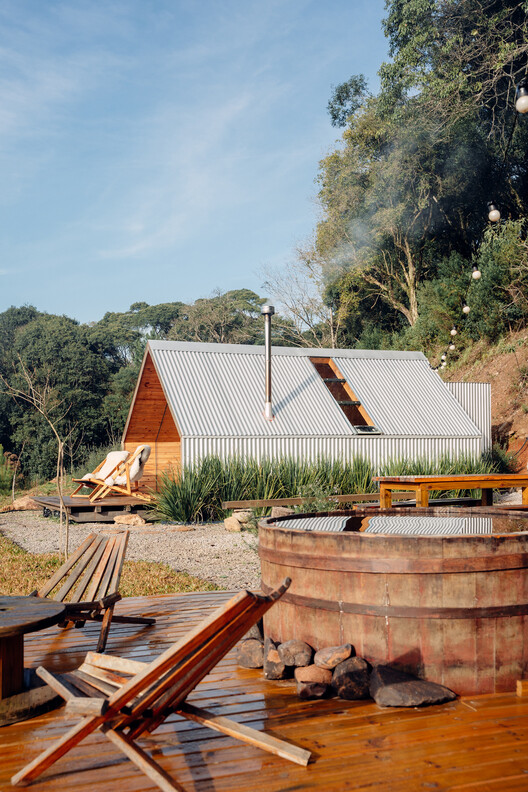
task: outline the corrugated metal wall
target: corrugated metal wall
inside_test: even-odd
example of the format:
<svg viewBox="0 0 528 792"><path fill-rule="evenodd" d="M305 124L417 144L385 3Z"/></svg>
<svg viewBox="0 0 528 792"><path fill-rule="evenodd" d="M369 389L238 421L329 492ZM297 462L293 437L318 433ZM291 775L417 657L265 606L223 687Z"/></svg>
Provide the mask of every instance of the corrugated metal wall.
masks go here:
<svg viewBox="0 0 528 792"><path fill-rule="evenodd" d="M182 437L182 464L193 464L208 455L216 455L222 458L233 456L258 459L289 457L310 461L314 461L321 457L351 461L356 455L370 459L375 469L392 459L425 457L429 459L435 459L448 454L452 456L468 455L481 456L481 438L448 438L386 437L382 436L370 437L355 436L343 438L338 437L240 438L226 438Z"/></svg>
<svg viewBox="0 0 528 792"><path fill-rule="evenodd" d="M483 452L491 450L491 387L490 383L469 382L445 382L446 385L457 400L482 433L482 448Z"/></svg>

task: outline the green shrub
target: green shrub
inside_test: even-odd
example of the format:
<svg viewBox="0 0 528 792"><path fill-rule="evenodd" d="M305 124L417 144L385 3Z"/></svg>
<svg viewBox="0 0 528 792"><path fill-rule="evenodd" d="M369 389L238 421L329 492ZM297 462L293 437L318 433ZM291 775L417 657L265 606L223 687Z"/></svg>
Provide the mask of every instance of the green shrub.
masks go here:
<svg viewBox="0 0 528 792"><path fill-rule="evenodd" d="M7 494L11 488L13 476L13 471L9 465L4 455L4 451L2 446L0 443L0 494Z"/></svg>
<svg viewBox="0 0 528 792"><path fill-rule="evenodd" d="M322 501L333 495L375 492L378 488L372 478L376 474L370 462L361 457L356 457L349 463L321 458L313 463L286 458L278 460L245 460L235 457L224 461L210 455L195 465L184 467L181 475L163 474L153 509L156 517L166 520L180 522L203 522L221 520L231 512L222 509L222 501L259 500L292 497L316 497ZM454 459L447 456L435 461L423 459L411 460L403 459L391 460L380 467L379 475L387 475L488 473L497 470L497 462L490 458L475 459L468 457ZM268 509L260 509L257 513L266 513Z"/></svg>

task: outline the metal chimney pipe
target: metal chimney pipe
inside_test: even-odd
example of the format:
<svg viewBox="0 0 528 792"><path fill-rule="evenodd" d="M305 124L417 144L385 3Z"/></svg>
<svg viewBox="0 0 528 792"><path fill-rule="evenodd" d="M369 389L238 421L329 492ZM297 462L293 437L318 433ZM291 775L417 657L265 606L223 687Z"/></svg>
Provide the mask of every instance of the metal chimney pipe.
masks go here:
<svg viewBox="0 0 528 792"><path fill-rule="evenodd" d="M271 397L271 318L275 311L273 305L264 305L261 309L261 313L265 318L265 392L266 396L264 416L269 421L273 420Z"/></svg>

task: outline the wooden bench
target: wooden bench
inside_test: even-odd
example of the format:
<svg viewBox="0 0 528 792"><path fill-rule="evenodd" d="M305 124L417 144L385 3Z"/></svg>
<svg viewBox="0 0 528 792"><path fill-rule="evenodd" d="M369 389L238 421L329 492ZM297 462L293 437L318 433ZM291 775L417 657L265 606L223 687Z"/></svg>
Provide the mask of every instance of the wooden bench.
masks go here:
<svg viewBox="0 0 528 792"><path fill-rule="evenodd" d="M104 651L112 619L116 622L150 625L156 623L154 618L114 616L114 606L121 598L118 589L129 535L129 531L121 531L112 535L91 533L45 585L30 594L30 596L52 599L65 604L66 610L63 620L59 624L63 627L73 626L83 627L87 620L102 622L97 648L98 653Z"/></svg>
<svg viewBox="0 0 528 792"><path fill-rule="evenodd" d="M415 492L417 506L425 507L429 505L429 491L468 490L482 489L482 505L486 506L493 505L492 489L511 488L520 488L522 492L522 503L528 506L528 475L516 474L467 474L469 475L417 476L385 476L373 478L380 483L380 508L390 508L396 494L401 495L401 491L408 491Z"/></svg>

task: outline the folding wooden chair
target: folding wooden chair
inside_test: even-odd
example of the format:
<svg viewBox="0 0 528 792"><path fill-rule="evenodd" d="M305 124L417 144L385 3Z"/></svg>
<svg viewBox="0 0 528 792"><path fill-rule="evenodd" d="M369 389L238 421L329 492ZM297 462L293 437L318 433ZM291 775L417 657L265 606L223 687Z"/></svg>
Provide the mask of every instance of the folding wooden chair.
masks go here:
<svg viewBox="0 0 528 792"><path fill-rule="evenodd" d="M101 483L115 472L119 465L127 460L130 454L127 450L115 451L109 452L105 458L93 471L86 474L80 479L72 479L78 485L72 493L70 497L88 498L92 493L95 488L100 487ZM90 489L92 492L85 494L80 494L83 488Z"/></svg>
<svg viewBox="0 0 528 792"><path fill-rule="evenodd" d="M209 672L287 589L291 581L287 578L281 587L266 597L246 591L241 592L215 611L192 631L149 664L89 652L78 671L67 674L52 674L40 666L36 673L67 701L66 713L84 715L83 719L60 739L11 779L13 785L29 783L88 735L98 728L153 782L166 792L183 789L135 742L142 734L153 732L172 712L302 765L306 766L310 757L310 752L226 718L216 715L184 702L188 695Z"/></svg>
<svg viewBox="0 0 528 792"><path fill-rule="evenodd" d="M110 495L132 496L147 501L152 500L151 496L145 493L139 492L139 482L143 475L145 465L151 453L151 447L147 445L140 445L128 458L118 464L112 472L104 478L99 473L99 480L95 481L96 485L89 496L90 502L94 502Z"/></svg>
<svg viewBox="0 0 528 792"><path fill-rule="evenodd" d="M45 585L37 591L32 592L30 596L51 598L66 605L65 619L59 625L65 627L70 626L83 627L87 620L102 622L97 648L97 652L104 652L112 618L114 622L150 625L155 623L155 618L132 617L113 614L115 605L121 598L118 589L130 531L121 531L112 535L106 536L101 534L91 533Z"/></svg>

